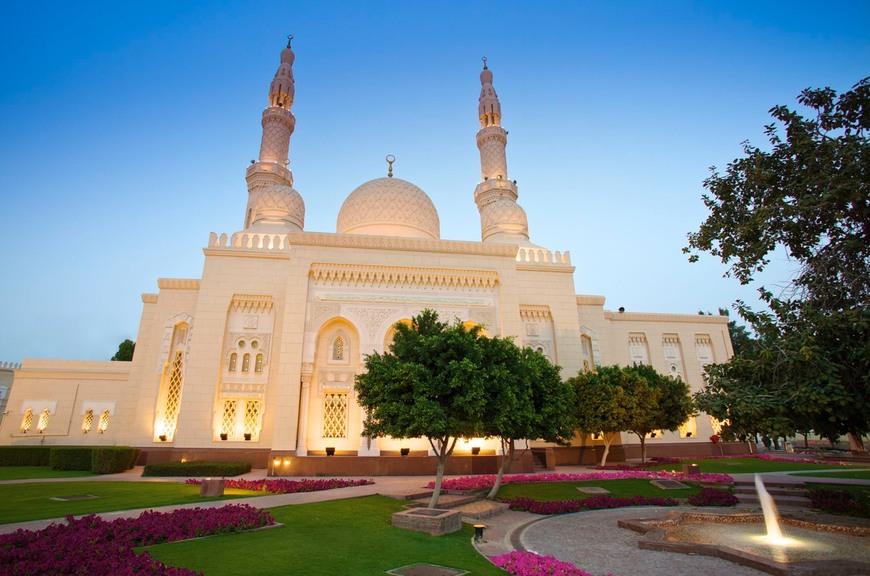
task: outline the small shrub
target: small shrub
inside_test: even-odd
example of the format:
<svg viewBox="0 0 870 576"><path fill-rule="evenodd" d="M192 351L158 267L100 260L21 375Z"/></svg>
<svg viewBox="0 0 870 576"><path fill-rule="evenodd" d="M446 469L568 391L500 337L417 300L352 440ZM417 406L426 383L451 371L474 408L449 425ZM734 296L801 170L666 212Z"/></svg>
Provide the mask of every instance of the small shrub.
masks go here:
<svg viewBox="0 0 870 576"><path fill-rule="evenodd" d="M490 561L496 566L502 568L509 574L515 576L530 576L543 575L566 576L593 576L588 573L577 568L573 564L562 562L551 556L543 556L527 551L514 551L508 554L490 557Z"/></svg>
<svg viewBox="0 0 870 576"><path fill-rule="evenodd" d="M46 446L0 446L0 466L50 466L50 447Z"/></svg>
<svg viewBox="0 0 870 576"><path fill-rule="evenodd" d="M275 494L286 494L319 491L348 487L370 485L375 483L371 479L360 479L354 480L334 478L313 480L309 479L294 480L284 479L262 479L256 480L234 479L226 480L225 485L228 488L267 492ZM201 485L203 481L196 479L189 479L184 483L194 485Z"/></svg>
<svg viewBox="0 0 870 576"><path fill-rule="evenodd" d="M122 472L130 469L134 467L141 451L139 448L125 447L99 447L93 449L91 457L90 470L98 474L109 474Z"/></svg>
<svg viewBox="0 0 870 576"><path fill-rule="evenodd" d="M738 502L737 497L727 491L715 489L715 488L706 487L701 489L698 493L689 497L688 500L689 505L706 507L715 506L735 506Z"/></svg>
<svg viewBox="0 0 870 576"><path fill-rule="evenodd" d="M520 497L500 500L509 504L511 510L525 511L537 514L547 515L571 513L586 510L608 509L633 506L678 506L678 501L672 498L652 498L643 496L625 497L615 497L608 495L602 495L583 499L559 501L540 502L530 498Z"/></svg>
<svg viewBox="0 0 870 576"><path fill-rule="evenodd" d="M193 461L189 462L171 462L145 465L142 476L210 476L225 477L241 475L251 471L251 464L244 462L224 462Z"/></svg>
<svg viewBox="0 0 870 576"><path fill-rule="evenodd" d="M823 511L829 513L860 517L870 517L870 506L860 502L856 501L852 493L846 490L841 490L821 488L813 488L806 491L806 495L810 502L812 507Z"/></svg>
<svg viewBox="0 0 870 576"><path fill-rule="evenodd" d="M82 470L87 471L91 469L91 462L93 449L89 447L51 447L49 461L52 470Z"/></svg>

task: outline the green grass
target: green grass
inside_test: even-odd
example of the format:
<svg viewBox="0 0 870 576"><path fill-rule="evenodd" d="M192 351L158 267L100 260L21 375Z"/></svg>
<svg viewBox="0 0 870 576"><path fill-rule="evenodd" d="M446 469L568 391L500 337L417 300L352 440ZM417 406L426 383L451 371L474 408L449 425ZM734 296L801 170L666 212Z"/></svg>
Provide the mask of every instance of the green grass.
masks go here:
<svg viewBox="0 0 870 576"><path fill-rule="evenodd" d="M510 483L502 486L497 494L499 498L527 497L541 502L583 499L595 495L591 494L585 494L577 490L578 487L599 487L607 489L611 496L620 497L642 496L653 497L667 497L679 499L684 499L700 491L700 486L690 484L691 488L678 490L665 490L653 485L649 479L622 479L618 480L606 480L570 482Z"/></svg>
<svg viewBox="0 0 870 576"><path fill-rule="evenodd" d="M391 527L391 513L403 510L403 503L386 497L370 496L361 498L273 508L269 510L281 527L239 534L218 536L150 547L148 551L154 558L171 566L182 566L212 576L247 574L255 573L259 576L280 575L332 576L337 574L382 576L388 570L415 563L426 562L467 570L473 575L503 576L504 572L492 565L475 551L470 542L473 532L472 526L464 524L461 532L438 537Z"/></svg>
<svg viewBox="0 0 870 576"><path fill-rule="evenodd" d="M89 471L67 471L55 470L46 466L0 466L0 481L27 479L58 478L66 478L75 477L94 476L95 474Z"/></svg>
<svg viewBox="0 0 870 576"><path fill-rule="evenodd" d="M684 460L679 464L669 464L651 465L649 470L680 470L682 464L699 464L701 473L720 473L731 474L765 472L808 470L823 470L842 469L843 466L835 464L818 464L798 462L782 462L765 460L757 458L724 458L717 459Z"/></svg>
<svg viewBox="0 0 870 576"><path fill-rule="evenodd" d="M791 474L795 476L826 477L835 478L870 480L870 470L860 470L850 471L846 471L838 472L826 472L822 471L818 472L811 472Z"/></svg>
<svg viewBox="0 0 870 576"><path fill-rule="evenodd" d="M263 492L227 489L223 498L204 498L199 496L200 487L176 482L97 482L79 481L46 483L40 482L0 485L0 524L42 519L52 519L66 516L172 505L251 496L263 496ZM96 499L66 501L53 501L51 497L63 497L73 495L95 495Z"/></svg>

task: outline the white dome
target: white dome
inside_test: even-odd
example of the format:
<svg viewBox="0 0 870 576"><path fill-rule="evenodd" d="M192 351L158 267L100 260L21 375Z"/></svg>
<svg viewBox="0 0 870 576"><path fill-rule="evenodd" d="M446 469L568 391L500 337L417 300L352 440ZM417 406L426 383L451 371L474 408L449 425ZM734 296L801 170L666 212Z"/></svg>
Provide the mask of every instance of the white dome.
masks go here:
<svg viewBox="0 0 870 576"><path fill-rule="evenodd" d="M484 207L481 211L481 218L482 238L485 242L489 239L496 240L500 238L507 240L509 238L529 240L528 223L525 211L515 202L507 198L501 198Z"/></svg>
<svg viewBox="0 0 870 576"><path fill-rule="evenodd" d="M269 225L278 226L300 231L304 228L305 207L301 195L291 187L284 184L279 184L261 192L251 204L251 225L256 226Z"/></svg>
<svg viewBox="0 0 870 576"><path fill-rule="evenodd" d="M337 233L440 239L440 222L436 208L428 196L414 184L398 178L384 177L367 182L358 187L347 197L340 210L337 221Z"/></svg>

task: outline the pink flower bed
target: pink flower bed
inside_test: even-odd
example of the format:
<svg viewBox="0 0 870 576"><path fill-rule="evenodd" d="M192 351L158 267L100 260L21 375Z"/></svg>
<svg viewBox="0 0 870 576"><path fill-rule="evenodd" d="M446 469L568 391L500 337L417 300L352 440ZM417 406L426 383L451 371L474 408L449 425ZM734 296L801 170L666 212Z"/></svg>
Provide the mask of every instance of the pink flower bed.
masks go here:
<svg viewBox="0 0 870 576"><path fill-rule="evenodd" d="M528 498L521 497L502 499L502 502L510 504L510 510L525 511L537 514L548 515L572 513L584 510L608 509L633 506L678 506L678 501L672 498L652 498L643 496L627 497L615 497L608 495L602 495L573 500L541 502Z"/></svg>
<svg viewBox="0 0 870 576"><path fill-rule="evenodd" d="M684 480L700 482L729 484L733 482L733 478L726 474L715 474L703 473L689 477L682 472L650 471L626 470L622 471L587 473L556 473L504 475L502 483L565 482L629 479L639 478L644 479L665 479ZM480 475L443 480L442 488L446 490L467 491L479 491L489 489L494 485L496 475ZM434 482L430 482L427 488L434 488Z"/></svg>
<svg viewBox="0 0 870 576"><path fill-rule="evenodd" d="M181 509L168 513L148 511L133 519L122 518L109 522L91 514L78 519L68 515L65 524L53 524L40 531L19 530L10 534L0 535L0 573L9 576L47 574L58 576L89 574L110 574L117 576L144 574L163 576L188 576L198 574L187 569L168 567L151 558L147 552L136 554L133 548L205 536L241 531L274 524L274 520L267 511L244 505L229 505L219 508L203 508Z"/></svg>
<svg viewBox="0 0 870 576"><path fill-rule="evenodd" d="M359 479L355 480L332 478L322 479L304 479L300 480L276 479L247 480L241 479L225 479L225 486L229 488L268 492L275 494L286 494L319 491L348 487L374 484L374 480L366 479ZM202 480L194 479L187 479L186 484L198 485L202 484Z"/></svg>
<svg viewBox="0 0 870 576"><path fill-rule="evenodd" d="M490 561L496 566L503 568L508 574L519 576L537 576L541 575L564 576L592 576L592 575L575 567L573 564L562 562L551 556L542 556L528 551L514 551L508 554L490 557Z"/></svg>

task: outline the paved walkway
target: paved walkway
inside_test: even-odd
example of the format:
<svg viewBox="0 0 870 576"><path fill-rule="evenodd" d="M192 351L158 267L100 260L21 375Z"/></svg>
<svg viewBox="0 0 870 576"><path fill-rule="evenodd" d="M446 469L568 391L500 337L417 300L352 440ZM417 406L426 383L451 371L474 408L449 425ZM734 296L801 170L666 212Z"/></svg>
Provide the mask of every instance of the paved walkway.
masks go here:
<svg viewBox="0 0 870 576"><path fill-rule="evenodd" d="M691 576L726 573L730 576L760 576L761 572L713 558L640 550L637 546L638 534L617 527L620 518L651 517L673 511L673 509L644 507L594 511L558 516L544 516L508 510L499 515L481 520L465 519L470 522L486 524L483 541L474 543L479 552L486 557L503 554L520 548L559 558L597 576L612 573L617 576ZM216 501L152 508L157 511L170 511L177 508L218 507L233 503L244 503L261 508L359 497L377 494L404 499L423 491L432 477L426 476L374 477L375 484L324 491ZM121 481L183 482L186 478L141 478L141 467L119 474L57 479L38 479L42 482ZM0 525L0 533L13 532L18 529L38 530L63 519L55 519ZM782 473L768 473L763 476L797 483L805 481L821 481L817 478L797 477ZM138 516L143 509L99 514L106 519ZM869 485L869 481L826 477L824 483L860 484ZM558 468L562 473L594 473L595 469L568 466ZM266 478L266 470L258 470L241 477L248 479ZM735 479L751 480L754 474L734 474ZM4 484L34 481L28 480L0 482L0 490Z"/></svg>

